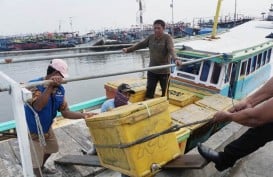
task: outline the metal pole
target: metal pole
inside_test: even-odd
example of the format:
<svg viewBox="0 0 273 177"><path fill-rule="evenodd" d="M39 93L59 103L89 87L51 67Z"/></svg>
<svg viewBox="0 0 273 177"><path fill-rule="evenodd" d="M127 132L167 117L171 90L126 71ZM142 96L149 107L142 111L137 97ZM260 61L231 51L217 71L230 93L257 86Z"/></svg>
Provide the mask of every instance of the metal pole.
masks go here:
<svg viewBox="0 0 273 177"><path fill-rule="evenodd" d="M235 5L234 18L234 25L235 27L236 23L237 17L236 19L237 15L237 0L235 0Z"/></svg>
<svg viewBox="0 0 273 177"><path fill-rule="evenodd" d="M165 68L169 68L177 65L173 64L169 64L167 65L155 66L151 67L147 67L145 68L128 71L119 72L115 73L111 73L98 75L87 76L75 78L67 79L64 80L63 83L71 82L76 81L93 79L105 77L121 75L140 72L151 70L153 70ZM220 54L219 55L215 55L198 59L190 61L184 62L183 61L182 65L186 65L196 63L214 58L220 57L224 55ZM37 86L37 85L48 84L53 81L50 80L43 80L45 81L41 81L29 83L20 86L27 88ZM1 88L1 90L6 90L9 88ZM179 58L182 59L184 58Z"/></svg>
<svg viewBox="0 0 273 177"><path fill-rule="evenodd" d="M139 15L140 21L139 19L140 23L141 37L142 40L144 38L143 29L143 11L142 0L139 0Z"/></svg>
<svg viewBox="0 0 273 177"><path fill-rule="evenodd" d="M217 28L219 15L220 13L220 9L222 0L218 0L216 12L214 19L213 29L212 33L211 38L214 39L216 38Z"/></svg>
<svg viewBox="0 0 273 177"><path fill-rule="evenodd" d="M15 119L16 123L16 127L20 151L21 161L23 169L23 175L26 177L32 177L34 176L33 171L33 169L31 157L30 147L28 135L28 129L27 127L25 115L23 98L21 86L2 72L0 72L0 76L1 76L10 83L11 87L12 106L13 110L13 115Z"/></svg>
<svg viewBox="0 0 273 177"><path fill-rule="evenodd" d="M72 21L72 17L69 17L70 21L71 32L73 33L73 26Z"/></svg>
<svg viewBox="0 0 273 177"><path fill-rule="evenodd" d="M120 54L124 52L120 50L119 51L115 51L101 52L91 52L75 54L56 55L45 56L39 57L33 57L26 59L15 59L17 60L8 59L11 61L8 61L4 59L1 62L0 60L0 64L15 63L28 62L33 61L37 61L48 60L58 58L74 58L79 57L92 56L103 55L116 54ZM135 52L144 52L148 51L148 49L142 49Z"/></svg>
<svg viewBox="0 0 273 177"><path fill-rule="evenodd" d="M173 5L173 0L172 1L171 7L172 9L172 35L174 38L174 16L173 9L174 3Z"/></svg>

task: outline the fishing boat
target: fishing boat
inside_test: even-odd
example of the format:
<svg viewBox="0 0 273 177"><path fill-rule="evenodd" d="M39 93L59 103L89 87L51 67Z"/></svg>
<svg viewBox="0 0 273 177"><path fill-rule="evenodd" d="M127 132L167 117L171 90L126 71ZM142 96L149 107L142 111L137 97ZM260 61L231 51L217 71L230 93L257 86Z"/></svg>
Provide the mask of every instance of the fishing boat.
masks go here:
<svg viewBox="0 0 273 177"><path fill-rule="evenodd" d="M178 49L178 56L182 57L184 61L192 61L197 60L200 58L218 54L222 54L224 55L213 59L180 67L177 67L172 75L172 83L187 87L197 88L212 93L219 93L219 94L237 99L241 99L257 88L269 78L271 70L270 63L269 65L272 51L272 40L264 37L271 33L272 23L265 21L252 21L232 29L227 33L222 34L219 38L213 40L208 38L177 44L175 45Z"/></svg>

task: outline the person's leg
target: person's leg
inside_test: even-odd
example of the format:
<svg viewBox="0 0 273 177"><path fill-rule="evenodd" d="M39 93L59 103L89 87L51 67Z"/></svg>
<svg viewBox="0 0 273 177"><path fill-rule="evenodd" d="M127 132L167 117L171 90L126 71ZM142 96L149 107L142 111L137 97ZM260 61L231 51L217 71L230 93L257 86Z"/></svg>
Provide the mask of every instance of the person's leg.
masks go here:
<svg viewBox="0 0 273 177"><path fill-rule="evenodd" d="M232 142L225 147L223 152L219 152L219 153L213 150L202 145L198 145L198 150L202 156L208 160L213 161L217 170L222 171L234 165L236 161L245 156L255 151L266 144L268 142L273 140L273 123L269 123L255 128L251 128L248 130L241 136L237 139Z"/></svg>
<svg viewBox="0 0 273 177"><path fill-rule="evenodd" d="M37 177L42 177L41 173L40 172L39 168L33 168L34 175Z"/></svg>
<svg viewBox="0 0 273 177"><path fill-rule="evenodd" d="M43 169L45 162L46 164L47 159L49 158L51 154L44 154L42 167Z"/></svg>
<svg viewBox="0 0 273 177"><path fill-rule="evenodd" d="M170 75L168 74L160 74L159 77L160 84L162 91L162 95L160 96L164 97L166 94L168 84L169 78Z"/></svg>
<svg viewBox="0 0 273 177"><path fill-rule="evenodd" d="M241 158L255 151L266 144L268 142L273 140L273 123L269 123L255 128L251 128L240 137L226 146L224 149L224 152L219 152L221 159L225 162L224 165L229 167L233 166L236 161Z"/></svg>
<svg viewBox="0 0 273 177"><path fill-rule="evenodd" d="M41 146L38 139L38 135L34 135L33 133L32 138L31 140L30 138L30 147L32 162L34 175L37 177L41 177L42 176L41 171L40 172L43 163L44 149L45 148Z"/></svg>
<svg viewBox="0 0 273 177"><path fill-rule="evenodd" d="M156 87L158 80L157 75L149 71L147 73L147 78L146 95L145 97L149 99L152 98L154 98L154 95Z"/></svg>
<svg viewBox="0 0 273 177"><path fill-rule="evenodd" d="M46 139L46 145L44 149L45 149L44 155L43 158L43 163L41 167L42 168L42 172L46 174L53 174L57 173L57 171L53 169L49 169L44 166L47 160L50 156L53 152L54 153L58 152L59 149L56 137L51 127L45 137Z"/></svg>

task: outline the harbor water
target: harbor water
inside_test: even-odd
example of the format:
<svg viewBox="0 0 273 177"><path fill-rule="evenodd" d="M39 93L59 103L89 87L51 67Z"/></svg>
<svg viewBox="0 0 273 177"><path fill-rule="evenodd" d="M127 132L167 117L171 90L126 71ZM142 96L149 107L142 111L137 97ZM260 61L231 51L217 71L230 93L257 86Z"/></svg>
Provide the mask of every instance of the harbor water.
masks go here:
<svg viewBox="0 0 273 177"><path fill-rule="evenodd" d="M95 75L119 72L123 71L127 71L144 68L148 66L149 60L149 55L146 51L141 53L119 54L105 55L84 57L72 58L65 59L69 66L69 77L73 78L77 77ZM105 92L104 85L106 82L126 77L142 77L147 75L143 71L142 73L138 73L94 79L67 83L64 86L66 90L66 98L69 104L70 105L89 100L98 97L105 96ZM36 61L32 62L16 63L4 64L0 65L0 71L4 72L9 76L16 81L20 83L24 83L35 78L42 77L46 75L46 70L50 60L45 60L43 61ZM11 98L7 91L0 93L0 122L10 121L14 119L12 113ZM16 57L25 58L37 56L37 54L18 56ZM3 78L0 78L0 87L7 86L7 84L3 80ZM39 54L38 56L44 56L50 54Z"/></svg>

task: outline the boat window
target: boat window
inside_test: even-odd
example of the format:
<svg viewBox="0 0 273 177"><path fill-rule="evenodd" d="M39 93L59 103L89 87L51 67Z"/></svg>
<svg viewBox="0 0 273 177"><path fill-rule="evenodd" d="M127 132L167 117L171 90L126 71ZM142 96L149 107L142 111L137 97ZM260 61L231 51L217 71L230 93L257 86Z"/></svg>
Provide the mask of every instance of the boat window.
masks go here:
<svg viewBox="0 0 273 177"><path fill-rule="evenodd" d="M241 67L240 76L244 76L246 71L247 61L243 61L245 62L242 62Z"/></svg>
<svg viewBox="0 0 273 177"><path fill-rule="evenodd" d="M225 73L226 71L225 76L225 83L229 82L230 78L230 75L232 64L231 62L228 66L225 67L228 67L224 69L226 69Z"/></svg>
<svg viewBox="0 0 273 177"><path fill-rule="evenodd" d="M246 74L247 76L250 72L251 64L251 58L249 58L248 61Z"/></svg>
<svg viewBox="0 0 273 177"><path fill-rule="evenodd" d="M261 52L258 56L257 65L257 69L260 68L261 64L262 57L262 53Z"/></svg>
<svg viewBox="0 0 273 177"><path fill-rule="evenodd" d="M212 73L211 80L210 82L214 84L217 84L218 83L221 69L221 64L217 63L214 63L213 69Z"/></svg>
<svg viewBox="0 0 273 177"><path fill-rule="evenodd" d="M195 63L193 64L192 64L181 66L178 68L178 70L184 72L196 75L199 75L199 71L200 69L201 63Z"/></svg>
<svg viewBox="0 0 273 177"><path fill-rule="evenodd" d="M200 80L206 82L208 77L209 72L211 63L211 61L204 61L203 63L202 72L201 70Z"/></svg>
<svg viewBox="0 0 273 177"><path fill-rule="evenodd" d="M266 61L267 53L267 51L264 51L263 54L262 65L264 65Z"/></svg>
<svg viewBox="0 0 273 177"><path fill-rule="evenodd" d="M255 69L256 67L257 57L258 56L254 56L252 60L251 70L251 74Z"/></svg>
<svg viewBox="0 0 273 177"><path fill-rule="evenodd" d="M272 49L269 49L267 59L267 63L269 63L270 62Z"/></svg>

